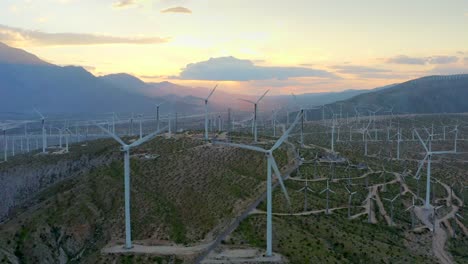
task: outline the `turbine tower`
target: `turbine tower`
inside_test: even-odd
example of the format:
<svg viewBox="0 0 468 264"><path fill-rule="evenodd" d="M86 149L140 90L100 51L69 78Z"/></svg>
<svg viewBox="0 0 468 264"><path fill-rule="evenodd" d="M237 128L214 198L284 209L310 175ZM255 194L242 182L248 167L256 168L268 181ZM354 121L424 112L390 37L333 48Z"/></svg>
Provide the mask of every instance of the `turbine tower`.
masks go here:
<svg viewBox="0 0 468 264"><path fill-rule="evenodd" d="M106 133L113 138L122 146L121 149L124 154L124 184L125 214L125 249L131 249L132 247L131 233L130 210L130 150L141 145L146 142L156 137L159 133L167 128L167 127L152 133L136 141L131 144L127 144L122 141L118 136L102 126L96 123L97 126Z"/></svg>

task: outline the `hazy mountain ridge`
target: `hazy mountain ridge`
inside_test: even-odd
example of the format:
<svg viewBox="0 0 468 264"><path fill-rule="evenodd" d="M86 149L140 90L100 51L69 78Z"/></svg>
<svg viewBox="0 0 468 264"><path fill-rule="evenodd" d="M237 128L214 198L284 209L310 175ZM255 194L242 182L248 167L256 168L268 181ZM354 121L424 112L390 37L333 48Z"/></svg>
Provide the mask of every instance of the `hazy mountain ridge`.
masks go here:
<svg viewBox="0 0 468 264"><path fill-rule="evenodd" d="M2 93L0 100L0 113L15 112L31 113L34 107L44 112L68 114L100 114L108 112L145 113L154 112L155 103L166 103L160 108L162 112L196 113L201 111L204 103L196 97L204 98L212 88L196 87L187 87L166 81L157 83L147 83L132 75L125 73L111 74L97 77L81 67L71 66L62 67L50 64L27 52L0 43L0 89ZM468 107L462 98L468 98L468 75L457 75L457 77L429 76L399 84L393 84L369 90L346 90L339 92L311 93L296 95L297 101L290 95L268 96L263 100L260 108L261 112L269 111L284 106L317 106L326 105L337 113L342 106L344 112L353 115L355 106L373 109L394 107L394 113L409 113L468 112ZM238 110L250 110L251 105L235 99L240 98L256 100L256 97L231 93L219 88L210 100L210 111L226 111L228 107ZM316 111L308 116L321 119L321 114Z"/></svg>
<svg viewBox="0 0 468 264"><path fill-rule="evenodd" d="M335 113L339 113L341 106L343 115L346 113L353 117L355 113L355 106L363 114L368 114L367 110L373 110L382 109L376 114L382 114L390 110L393 106L393 113L398 114L413 113L417 114L432 113L457 113L468 112L468 104L466 104L466 98L468 98L468 74L461 75L439 76L428 76L398 84L379 90L374 90L363 94L357 95L349 99L336 102L325 106L329 109L332 109ZM321 113L313 113L312 115L316 118L321 118Z"/></svg>

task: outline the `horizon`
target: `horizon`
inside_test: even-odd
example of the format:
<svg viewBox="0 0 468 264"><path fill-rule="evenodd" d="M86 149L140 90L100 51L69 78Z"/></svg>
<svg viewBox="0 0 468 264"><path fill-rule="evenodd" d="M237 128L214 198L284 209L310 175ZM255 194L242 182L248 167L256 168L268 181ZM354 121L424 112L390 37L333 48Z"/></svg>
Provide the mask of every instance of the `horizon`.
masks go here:
<svg viewBox="0 0 468 264"><path fill-rule="evenodd" d="M449 5L436 1L426 1L379 3L366 0L358 4L318 1L296 1L292 3L271 3L264 1L249 2L245 1L214 3L206 1L160 0L80 1L68 0L32 1L6 1L0 4L3 11L0 23L0 42L34 54L48 62L62 66L69 65L81 66L96 76L119 73L128 73L146 82L159 82L166 81L189 87L211 87L218 83L222 91L236 94L257 95L270 88L270 95L330 92L370 89L431 75L468 73L468 36L461 33L468 23L468 3L460 0L454 1ZM73 15L77 13L87 13L85 20Z"/></svg>

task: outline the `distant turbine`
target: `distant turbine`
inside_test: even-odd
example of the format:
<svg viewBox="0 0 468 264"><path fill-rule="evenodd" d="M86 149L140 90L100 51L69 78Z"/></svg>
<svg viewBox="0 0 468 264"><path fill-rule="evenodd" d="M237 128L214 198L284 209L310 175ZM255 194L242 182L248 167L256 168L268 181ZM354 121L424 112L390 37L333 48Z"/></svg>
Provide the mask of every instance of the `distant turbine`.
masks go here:
<svg viewBox="0 0 468 264"><path fill-rule="evenodd" d="M46 147L47 143L46 134L47 132L45 126L45 120L46 118L36 109L34 109L41 118L42 130L42 153L46 154Z"/></svg>
<svg viewBox="0 0 468 264"><path fill-rule="evenodd" d="M159 103L161 104L156 104L156 130L159 130L160 122L160 106L164 104L165 103Z"/></svg>
<svg viewBox="0 0 468 264"><path fill-rule="evenodd" d="M253 124L254 142L256 142L258 141L257 134L257 116L258 104L265 96L269 91L268 89L256 102L244 99L238 99L249 103L250 103L254 105L254 113Z"/></svg>
<svg viewBox="0 0 468 264"><path fill-rule="evenodd" d="M330 192L335 193L334 191L330 189L329 185L329 181L327 178L327 184L326 188L319 193L319 194L323 194L321 193L326 192L326 213L327 215L330 214L329 209L329 194Z"/></svg>
<svg viewBox="0 0 468 264"><path fill-rule="evenodd" d="M384 198L384 200L389 201L391 205L391 224L393 227L394 223L394 202L395 202L398 197L399 199L400 194L398 194L392 199Z"/></svg>
<svg viewBox="0 0 468 264"><path fill-rule="evenodd" d="M204 137L205 141L208 141L209 137L208 136L208 105L209 99L213 94L217 88L218 85L215 85L215 86L210 93L206 98L204 98L194 97L196 98L204 101L205 109L205 128Z"/></svg>
<svg viewBox="0 0 468 264"><path fill-rule="evenodd" d="M130 250L132 247L131 233L130 210L130 150L135 147L137 147L150 140L156 137L161 131L166 129L167 127L152 133L136 141L129 145L125 143L115 134L111 132L99 124L95 123L98 127L122 145L121 149L124 153L124 185L125 191L124 195L125 201L125 235L126 233L125 248Z"/></svg>

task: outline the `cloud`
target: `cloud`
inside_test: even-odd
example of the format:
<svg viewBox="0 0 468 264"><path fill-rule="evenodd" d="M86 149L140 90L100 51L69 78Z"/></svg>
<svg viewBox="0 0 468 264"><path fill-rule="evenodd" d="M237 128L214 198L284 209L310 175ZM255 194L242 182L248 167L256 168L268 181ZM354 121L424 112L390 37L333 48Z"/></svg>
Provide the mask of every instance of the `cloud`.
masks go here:
<svg viewBox="0 0 468 264"><path fill-rule="evenodd" d="M467 64L468 64L468 57L465 57L464 59L464 63Z"/></svg>
<svg viewBox="0 0 468 264"><path fill-rule="evenodd" d="M429 57L428 63L431 64L447 64L454 63L458 61L458 57L454 56L434 56L430 58Z"/></svg>
<svg viewBox="0 0 468 264"><path fill-rule="evenodd" d="M113 3L112 6L112 7L117 9L128 8L133 6L136 5L136 1L134 0L120 0L118 1Z"/></svg>
<svg viewBox="0 0 468 264"><path fill-rule="evenodd" d="M248 60L242 60L231 56L231 57L210 58L210 60L189 64L185 67L178 76L171 78L187 80L205 80L228 81L239 81L262 80L276 79L283 80L296 77L316 77L340 79L332 73L326 71L300 67L264 67L254 65L252 61Z"/></svg>
<svg viewBox="0 0 468 264"><path fill-rule="evenodd" d="M161 9L161 13L185 13L190 14L193 12L189 9L184 7L178 6L179 7L174 7L162 10Z"/></svg>
<svg viewBox="0 0 468 264"><path fill-rule="evenodd" d="M400 79L405 78L408 76L392 72L391 70L379 68L365 66L353 65L335 65L330 67L334 69L339 73L344 74L351 74L356 76L360 78L373 79Z"/></svg>
<svg viewBox="0 0 468 264"><path fill-rule="evenodd" d="M386 61L387 63L400 64L418 65L433 64L447 64L454 63L458 61L458 57L454 56L441 56L419 57L411 57L404 55L400 55L395 57L387 59Z"/></svg>
<svg viewBox="0 0 468 264"><path fill-rule="evenodd" d="M400 55L395 57L394 57L386 60L387 63L400 64L423 65L426 64L427 60L427 58L414 57L410 57L405 55Z"/></svg>
<svg viewBox="0 0 468 264"><path fill-rule="evenodd" d="M40 31L29 30L6 26L0 24L0 41L1 41L14 46L30 45L39 46L55 46L78 45L88 45L111 44L155 44L168 42L168 38L154 37L125 37L104 35L100 35L84 33L48 33Z"/></svg>
<svg viewBox="0 0 468 264"><path fill-rule="evenodd" d="M356 74L369 73L373 73L392 72L389 70L363 66L351 65L334 65L336 66L332 66L332 68L337 70L337 72L345 74Z"/></svg>

